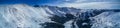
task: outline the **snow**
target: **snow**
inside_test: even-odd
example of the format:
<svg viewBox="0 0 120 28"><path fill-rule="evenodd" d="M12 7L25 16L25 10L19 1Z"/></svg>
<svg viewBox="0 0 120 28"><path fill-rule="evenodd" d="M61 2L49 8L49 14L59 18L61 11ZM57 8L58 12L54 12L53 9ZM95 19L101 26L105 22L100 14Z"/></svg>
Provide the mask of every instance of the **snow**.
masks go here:
<svg viewBox="0 0 120 28"><path fill-rule="evenodd" d="M33 28L37 28L41 27L37 24L47 22L51 22L51 20L45 17L49 16L49 14L47 14L43 8L36 8L26 5L20 4L16 4L18 5L10 5L4 8L7 8L5 9L3 8L4 11L0 12L3 18L3 20L4 18L9 25L10 23L10 27L8 24L8 27L0 25L0 26L8 28L16 28L14 27L26 28L30 27ZM36 20L41 22L36 22L36 23L32 21L36 21ZM2 24L4 24L3 22ZM3 14L3 12L4 12L4 13ZM33 20L33 19L34 19L35 20ZM1 24L1 23L0 22L0 24ZM12 25L13 24L15 25Z"/></svg>
<svg viewBox="0 0 120 28"><path fill-rule="evenodd" d="M75 9L73 10L69 8L68 7L65 12L65 9L64 11L62 10L58 10L61 8L49 7L36 7L38 8L34 7L28 5L22 4L14 4L16 5L12 5L0 6L0 28L18 28L16 27L23 28L43 28L43 26L38 24L42 24L46 22L55 22L50 20L52 19L48 18L53 16L52 15L52 14L55 15L65 16L63 14L69 13L74 15L78 13L82 13L89 12L87 13L94 11L91 9L83 9L79 10ZM119 20L120 16L120 12L113 12L111 11L107 12L108 11L104 12L96 16L92 17L89 18L94 21L92 21L93 24L91 28L120 28L120 21L119 23L120 19ZM77 22L73 22L73 21L74 20L70 20L68 21L63 24L65 27L66 28L72 28L72 24L72 23L75 23L73 25L75 25L75 28L79 28L76 23ZM82 23L82 25L87 25L87 23Z"/></svg>
<svg viewBox="0 0 120 28"><path fill-rule="evenodd" d="M71 20L65 23L64 24L65 28L71 28L73 20Z"/></svg>
<svg viewBox="0 0 120 28"><path fill-rule="evenodd" d="M115 25L119 25L119 22L120 20L119 20L119 17L120 15L119 12L105 12L97 16L93 17L95 19L96 22L95 21L93 25L92 28L119 28L120 26L115 26ZM117 17L117 18L116 18ZM116 20L117 19L117 20Z"/></svg>

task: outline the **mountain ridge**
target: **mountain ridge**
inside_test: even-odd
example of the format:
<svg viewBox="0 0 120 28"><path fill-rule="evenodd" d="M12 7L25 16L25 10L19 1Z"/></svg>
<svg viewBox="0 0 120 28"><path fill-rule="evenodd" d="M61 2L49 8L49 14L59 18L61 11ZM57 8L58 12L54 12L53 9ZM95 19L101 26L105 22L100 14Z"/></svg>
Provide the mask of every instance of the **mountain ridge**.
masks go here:
<svg viewBox="0 0 120 28"><path fill-rule="evenodd" d="M111 22L109 21L113 21L114 22L115 20L118 19L119 16L120 9L76 9L76 8L69 8L69 7L57 7L57 6L39 6L40 5L30 6L25 4L7 5L7 6L0 6L0 15L1 15L0 17L1 17L2 20L1 21L3 21L4 20L4 22L0 22L1 24L0 24L0 27L1 25L6 25L6 23L8 23L7 27L6 26L2 26L3 28L105 28L108 27L109 28L111 26L112 28L114 28L114 27L119 27L119 26L114 26L114 23ZM115 22L118 23L118 24L115 24L115 25L118 25L119 24L119 22L117 22L118 20ZM102 25L105 25L102 27ZM114 16L113 18L112 16ZM13 23L14 25L12 25ZM118 15L118 18L117 15ZM112 20L112 19L114 19ZM116 18L115 17L116 17ZM112 26L111 25L112 25Z"/></svg>

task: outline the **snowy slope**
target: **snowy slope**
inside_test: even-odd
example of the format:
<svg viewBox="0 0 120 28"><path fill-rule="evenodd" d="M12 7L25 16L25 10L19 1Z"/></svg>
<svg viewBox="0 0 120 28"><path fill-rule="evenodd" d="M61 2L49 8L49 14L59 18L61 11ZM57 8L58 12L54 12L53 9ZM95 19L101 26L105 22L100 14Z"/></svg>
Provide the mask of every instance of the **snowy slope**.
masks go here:
<svg viewBox="0 0 120 28"><path fill-rule="evenodd" d="M10 5L0 6L0 28L120 28L119 24L120 25L119 19L120 21L119 17L120 19L120 9L79 9L73 8L63 7L49 6L31 6L24 4L17 4L13 5Z"/></svg>

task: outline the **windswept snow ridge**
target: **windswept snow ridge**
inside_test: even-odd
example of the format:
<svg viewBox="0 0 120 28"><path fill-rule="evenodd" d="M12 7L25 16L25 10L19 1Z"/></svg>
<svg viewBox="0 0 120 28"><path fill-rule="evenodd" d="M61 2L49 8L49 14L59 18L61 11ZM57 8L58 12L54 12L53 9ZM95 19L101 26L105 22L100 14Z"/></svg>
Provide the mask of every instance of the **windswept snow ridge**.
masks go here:
<svg viewBox="0 0 120 28"><path fill-rule="evenodd" d="M119 19L120 17L120 9L81 9L71 8L63 7L49 6L38 6L40 5L31 6L24 4L16 4L14 5L10 5L0 6L0 28L120 28L120 21L119 23L120 19Z"/></svg>

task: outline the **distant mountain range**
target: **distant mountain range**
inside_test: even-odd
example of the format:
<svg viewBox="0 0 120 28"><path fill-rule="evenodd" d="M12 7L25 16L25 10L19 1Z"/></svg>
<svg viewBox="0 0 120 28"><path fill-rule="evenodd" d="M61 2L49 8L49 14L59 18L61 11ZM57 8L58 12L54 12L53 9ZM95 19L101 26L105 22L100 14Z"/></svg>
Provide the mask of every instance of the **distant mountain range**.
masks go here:
<svg viewBox="0 0 120 28"><path fill-rule="evenodd" d="M37 5L31 6L24 4L17 4L13 5L10 5L0 6L0 28L120 28L120 21L119 23L120 19L119 19L120 17L120 9L82 9L65 7L50 6L44 5L46 6L41 6Z"/></svg>

